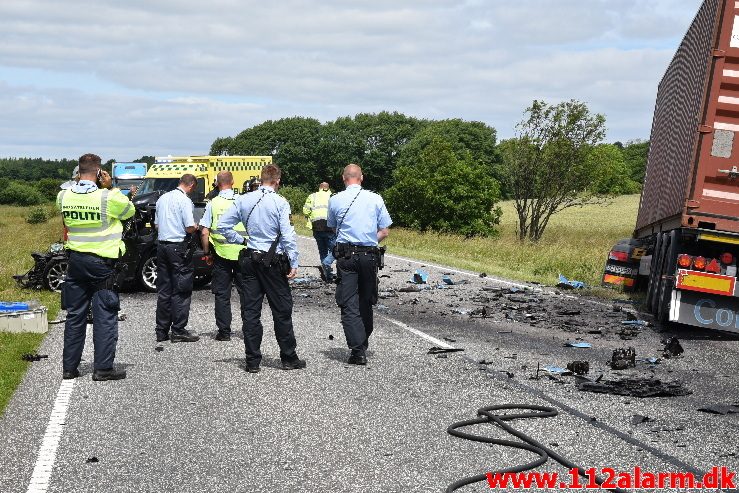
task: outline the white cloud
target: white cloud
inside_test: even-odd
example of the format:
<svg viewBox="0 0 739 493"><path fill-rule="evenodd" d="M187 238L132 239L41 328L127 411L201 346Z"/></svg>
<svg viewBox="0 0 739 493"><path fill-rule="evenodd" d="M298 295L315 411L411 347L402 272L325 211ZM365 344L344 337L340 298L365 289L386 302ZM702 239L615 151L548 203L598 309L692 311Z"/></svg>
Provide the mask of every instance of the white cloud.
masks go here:
<svg viewBox="0 0 739 493"><path fill-rule="evenodd" d="M298 114L326 120L363 111L396 110L424 117L459 117L486 121L507 136L532 98L585 100L596 111L607 114L612 139L648 137L656 84L701 1L697 0L583 0L456 1L452 0L280 2L213 0L209 2L175 0L83 1L30 0L0 3L0 103L13 118L0 123L0 154L76 154L94 144L127 158L142 154L204 152L215 137L233 134L264 119Z"/></svg>

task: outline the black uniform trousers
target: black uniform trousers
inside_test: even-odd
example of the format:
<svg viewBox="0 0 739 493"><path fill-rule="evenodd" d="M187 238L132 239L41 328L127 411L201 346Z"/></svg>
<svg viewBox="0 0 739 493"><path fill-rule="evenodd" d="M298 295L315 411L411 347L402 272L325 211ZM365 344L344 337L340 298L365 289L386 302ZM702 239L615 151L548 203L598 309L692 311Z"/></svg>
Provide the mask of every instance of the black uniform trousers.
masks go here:
<svg viewBox="0 0 739 493"><path fill-rule="evenodd" d="M65 308L67 312L64 335L63 362L63 370L68 371L77 370L80 363L85 343L88 313L92 305L93 323L94 369L113 369L118 337L118 314L120 307L118 294L111 289L115 274L114 259L106 259L70 250L68 272L62 287Z"/></svg>
<svg viewBox="0 0 739 493"><path fill-rule="evenodd" d="M164 335L169 334L170 330L176 334L183 333L186 329L188 323L194 278L194 266L192 258L187 255L187 243L183 242L173 243L165 243L159 242L157 249L157 290L156 331Z"/></svg>
<svg viewBox="0 0 739 493"><path fill-rule="evenodd" d="M332 241L334 234L332 230L319 231L313 230L313 236L316 241L319 252L320 262L322 263L327 256L330 250Z"/></svg>
<svg viewBox="0 0 739 493"><path fill-rule="evenodd" d="M378 261L377 254L369 252L354 253L350 258L340 257L337 261L337 268L339 276L339 281L336 291L336 301L341 309L341 320L347 343L353 355L364 355L369 345L369 338L373 331L373 311L372 307L377 301L376 297Z"/></svg>
<svg viewBox="0 0 739 493"><path fill-rule="evenodd" d="M244 298L242 302L244 321L243 327L247 365L251 367L259 366L262 356L260 348L263 334L263 327L261 321L261 315L264 296L266 295L272 314L276 339L280 349L280 357L283 362L293 362L298 359L296 352L296 341L293 328L292 317L293 300L291 290L286 276L280 272L279 266L266 266L261 262L256 262L248 257L242 258L242 271L244 282Z"/></svg>
<svg viewBox="0 0 739 493"><path fill-rule="evenodd" d="M241 269L237 260L231 260L220 257L215 251L211 285L211 290L215 297L215 312L216 326L221 334L230 334L232 321L231 300L232 284L236 287L240 300L242 324L246 320L245 309L244 282L241 273Z"/></svg>

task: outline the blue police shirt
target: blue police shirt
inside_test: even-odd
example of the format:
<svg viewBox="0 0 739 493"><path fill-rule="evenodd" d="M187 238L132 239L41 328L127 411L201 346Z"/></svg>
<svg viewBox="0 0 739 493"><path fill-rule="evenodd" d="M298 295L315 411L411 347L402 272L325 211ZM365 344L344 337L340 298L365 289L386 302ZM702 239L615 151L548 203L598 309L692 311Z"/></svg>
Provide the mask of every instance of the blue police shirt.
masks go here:
<svg viewBox="0 0 739 493"><path fill-rule="evenodd" d="M265 252L269 250L278 233L282 233L276 252L277 254L286 253L289 257L291 268L297 269L299 264L295 230L290 222L290 207L288 202L282 197L276 194L273 188L263 185L255 192L241 195L236 199L235 206L226 211L221 217L218 223L218 233L222 234L230 243L239 244L243 243L243 236L233 229L240 222L245 225L248 235L247 248Z"/></svg>
<svg viewBox="0 0 739 493"><path fill-rule="evenodd" d="M335 229L339 227L336 243L348 243L361 246L378 246L377 231L389 227L392 223L391 218L380 195L361 188L361 185L350 185L342 192L336 194L330 198L327 222L328 227Z"/></svg>
<svg viewBox="0 0 739 493"><path fill-rule="evenodd" d="M184 240L187 233L185 228L196 226L193 214L193 210L194 206L190 198L179 187L162 195L156 202L155 224L158 230L158 239L161 241L179 242Z"/></svg>
<svg viewBox="0 0 739 493"><path fill-rule="evenodd" d="M210 201L206 206L203 216L200 221L199 225L202 227L211 229L212 225L212 204ZM224 198L228 200L233 200L235 195L236 195L233 189L226 189L219 192L218 196Z"/></svg>

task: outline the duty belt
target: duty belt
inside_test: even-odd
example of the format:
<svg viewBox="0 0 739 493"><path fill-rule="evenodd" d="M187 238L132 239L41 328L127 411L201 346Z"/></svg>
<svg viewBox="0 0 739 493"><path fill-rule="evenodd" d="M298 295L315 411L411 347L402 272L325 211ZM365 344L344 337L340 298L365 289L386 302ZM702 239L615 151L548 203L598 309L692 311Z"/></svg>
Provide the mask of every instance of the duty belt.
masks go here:
<svg viewBox="0 0 739 493"><path fill-rule="evenodd" d="M371 253L378 254L381 252L377 246L367 246L355 245L348 243L339 243L336 245L339 252L350 252L351 254L358 253Z"/></svg>

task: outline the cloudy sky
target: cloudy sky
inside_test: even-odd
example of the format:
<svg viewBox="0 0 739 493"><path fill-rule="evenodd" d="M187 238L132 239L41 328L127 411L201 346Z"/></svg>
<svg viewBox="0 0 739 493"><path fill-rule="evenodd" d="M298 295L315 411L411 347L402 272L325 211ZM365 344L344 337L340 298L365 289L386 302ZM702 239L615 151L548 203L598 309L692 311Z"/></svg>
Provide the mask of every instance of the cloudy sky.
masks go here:
<svg viewBox="0 0 739 493"><path fill-rule="evenodd" d="M244 0L2 0L0 10L0 156L74 157L88 151L121 161L145 155L206 154L214 137L231 135L265 120L297 115L311 116L323 121L360 112L397 111L421 117L478 119L495 127L502 138L510 136L525 107L535 98L555 102L575 97L607 117L610 141L648 138L657 83L702 0L278 0L271 2Z"/></svg>

